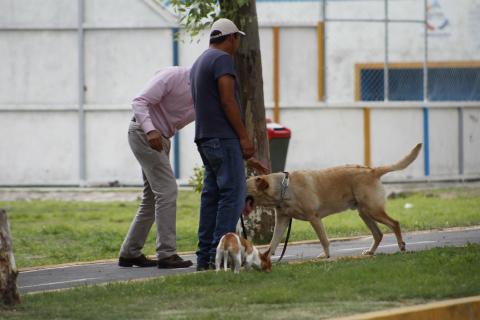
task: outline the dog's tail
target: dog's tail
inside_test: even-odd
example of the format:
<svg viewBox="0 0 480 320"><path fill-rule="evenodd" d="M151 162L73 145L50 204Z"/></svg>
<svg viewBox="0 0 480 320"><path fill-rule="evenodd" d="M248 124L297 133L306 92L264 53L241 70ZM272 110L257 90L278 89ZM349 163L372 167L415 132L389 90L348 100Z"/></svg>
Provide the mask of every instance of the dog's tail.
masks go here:
<svg viewBox="0 0 480 320"><path fill-rule="evenodd" d="M411 152L399 161L391 165L383 166L375 168L374 168L373 172L375 176L380 177L385 174L389 172L402 170L404 169L412 163L417 157L421 149L423 143L419 143L410 151Z"/></svg>

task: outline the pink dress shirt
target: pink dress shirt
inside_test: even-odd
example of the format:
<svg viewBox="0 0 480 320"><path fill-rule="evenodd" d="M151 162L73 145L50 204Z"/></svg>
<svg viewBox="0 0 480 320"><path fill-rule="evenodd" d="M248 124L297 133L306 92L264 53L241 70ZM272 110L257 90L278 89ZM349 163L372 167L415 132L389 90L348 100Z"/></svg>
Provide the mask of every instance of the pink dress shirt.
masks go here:
<svg viewBox="0 0 480 320"><path fill-rule="evenodd" d="M165 138L171 138L179 130L196 119L191 95L189 74L190 76L190 67L168 67L157 72L140 94L132 101L132 106L136 121L139 123L145 133L155 130L159 131Z"/></svg>

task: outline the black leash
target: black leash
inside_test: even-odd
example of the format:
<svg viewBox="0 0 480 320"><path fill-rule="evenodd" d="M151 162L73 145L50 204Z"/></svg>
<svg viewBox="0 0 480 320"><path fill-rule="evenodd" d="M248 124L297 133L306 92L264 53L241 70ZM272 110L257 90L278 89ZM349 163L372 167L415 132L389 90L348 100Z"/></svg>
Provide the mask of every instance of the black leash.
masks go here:
<svg viewBox="0 0 480 320"><path fill-rule="evenodd" d="M243 216L243 212L240 216L242 231L244 239L248 240L245 226Z"/></svg>
<svg viewBox="0 0 480 320"><path fill-rule="evenodd" d="M290 235L291 228L292 224L292 218L290 218L289 225L288 227L286 239L284 244L280 258L275 262L278 263L282 260L282 259L286 250L288 243Z"/></svg>
<svg viewBox="0 0 480 320"><path fill-rule="evenodd" d="M285 175L283 181L282 179L281 188L281 195L280 200L282 203L285 198L285 195L287 191L287 189L289 185L289 172L283 172ZM276 263L279 263L282 259L286 250L288 243L290 235L292 222L292 218L290 218L287 234L280 258L278 259Z"/></svg>
<svg viewBox="0 0 480 320"><path fill-rule="evenodd" d="M280 258L275 263L279 263L282 259L284 255L287 248L288 243L290 235L292 223L293 218L290 218L287 234L282 251ZM285 176L282 182L281 196L281 200L283 201L285 194L287 187L288 189L289 180L288 182L289 177L289 173L287 172L282 172L286 175ZM244 239L248 240L245 226L243 216L243 212L240 216L242 231Z"/></svg>
<svg viewBox="0 0 480 320"><path fill-rule="evenodd" d="M275 262L278 263L279 263L282 259L286 251L290 235L291 231L292 221L294 219L290 218L287 234L282 251L280 258ZM246 229L244 224L243 215L241 215L240 219L241 221L242 231L244 239L246 239L248 240L246 232Z"/></svg>

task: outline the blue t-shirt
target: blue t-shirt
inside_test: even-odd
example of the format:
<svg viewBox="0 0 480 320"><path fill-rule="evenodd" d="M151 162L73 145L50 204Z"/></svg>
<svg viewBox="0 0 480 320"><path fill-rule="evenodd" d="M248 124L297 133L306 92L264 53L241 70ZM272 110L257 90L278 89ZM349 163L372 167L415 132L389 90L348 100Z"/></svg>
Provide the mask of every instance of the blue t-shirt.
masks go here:
<svg viewBox="0 0 480 320"><path fill-rule="evenodd" d="M237 103L241 109L239 97L239 87L235 70L234 65L233 57L224 51L212 48L209 48L200 55L192 66L190 74L192 96L195 109L195 141L206 138L238 138L238 136L229 122L222 107L217 82L220 77L226 75L232 75L235 79L235 92ZM242 109L240 112L243 115Z"/></svg>

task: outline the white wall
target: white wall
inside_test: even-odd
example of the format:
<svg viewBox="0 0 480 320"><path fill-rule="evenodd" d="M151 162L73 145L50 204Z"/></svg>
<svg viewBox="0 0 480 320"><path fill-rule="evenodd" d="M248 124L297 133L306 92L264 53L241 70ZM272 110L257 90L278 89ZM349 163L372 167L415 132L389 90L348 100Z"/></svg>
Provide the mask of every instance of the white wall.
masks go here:
<svg viewBox="0 0 480 320"><path fill-rule="evenodd" d="M464 109L464 130L465 152L465 174L469 175L478 176L480 172L480 109Z"/></svg>
<svg viewBox="0 0 480 320"><path fill-rule="evenodd" d="M159 14L143 0L85 0L85 21L86 25L91 26L103 27L108 26L127 26L131 27L136 26L147 26L151 25L167 27L171 24L164 19L159 18Z"/></svg>
<svg viewBox="0 0 480 320"><path fill-rule="evenodd" d="M67 0L44 0L40 1L36 0L0 0L0 23L2 27L7 26L40 26L50 28L50 27L67 26L73 27L76 26L77 16L77 1Z"/></svg>
<svg viewBox="0 0 480 320"><path fill-rule="evenodd" d="M4 66L0 75L0 185L54 185L79 184L79 166L78 73L77 0L0 0L0 59ZM293 130L286 165L287 170L314 169L349 163L364 164L363 110L352 106L355 89L355 63L383 63L385 36L383 23L352 23L328 22L326 28L327 93L329 106L319 103L317 95L317 43L316 24L322 14L319 2L258 2L264 88L267 116L272 117L273 89L273 25L280 25L280 122ZM142 0L85 0L85 56L86 162L87 184L104 184L115 180L127 184L141 184L140 169L128 146L127 129L131 115L130 102L157 69L173 64L171 22ZM480 35L476 26L480 27L480 0L439 0L450 24L446 30L430 32L428 57L433 61L463 61L480 60ZM391 163L402 157L418 142L423 142L423 112L421 108L371 108L371 158L373 166ZM459 113L456 104L448 108L429 109L430 178L459 178ZM389 62L421 62L424 55L423 25L389 24ZM463 108L464 177L480 177L480 105L470 106ZM326 11L330 18L366 18L382 19L384 14L383 1L330 1ZM194 127L192 123L180 132L180 163L181 181L185 182L201 161L193 141ZM199 38L192 40L186 35L179 46L180 65L191 65L208 44L205 32ZM424 12L419 0L389 1L391 18L402 19L422 19ZM387 175L386 180L424 179L424 152L407 170Z"/></svg>
<svg viewBox="0 0 480 320"><path fill-rule="evenodd" d="M373 110L371 113L371 138L372 166L376 166L395 163L408 153L417 143L423 142L423 114L421 109L410 109L402 110L397 109L393 110ZM404 170L399 172L393 172L385 177L392 178L405 178L422 177L424 173L423 150L414 163Z"/></svg>
<svg viewBox="0 0 480 320"><path fill-rule="evenodd" d="M76 33L71 31L1 31L0 36L0 55L3 67L0 73L0 104L16 105L35 104L48 104L53 108L75 103L77 98L77 77L78 73L76 43Z"/></svg>
<svg viewBox="0 0 480 320"><path fill-rule="evenodd" d="M363 163L363 136L359 133L363 133L362 110L344 109L315 108L315 109L292 110L284 111L281 116L282 122L287 124L292 131L292 136L289 148L286 166L288 170L307 169L319 169L335 165L358 163ZM351 134L356 131L360 134Z"/></svg>
<svg viewBox="0 0 480 320"><path fill-rule="evenodd" d="M430 148L430 167L432 172L438 177L447 177L454 173L458 173L459 169L459 132L458 109L447 109L445 110L429 110L429 125L431 141Z"/></svg>
<svg viewBox="0 0 480 320"><path fill-rule="evenodd" d="M88 31L85 38L86 66L86 103L91 104L128 104L157 70L172 64L171 29L161 30L98 30Z"/></svg>
<svg viewBox="0 0 480 320"><path fill-rule="evenodd" d="M0 160L0 180L2 185L47 184L78 184L78 132L75 112L41 112L37 111L29 112L1 112L0 117L0 141L1 145Z"/></svg>

